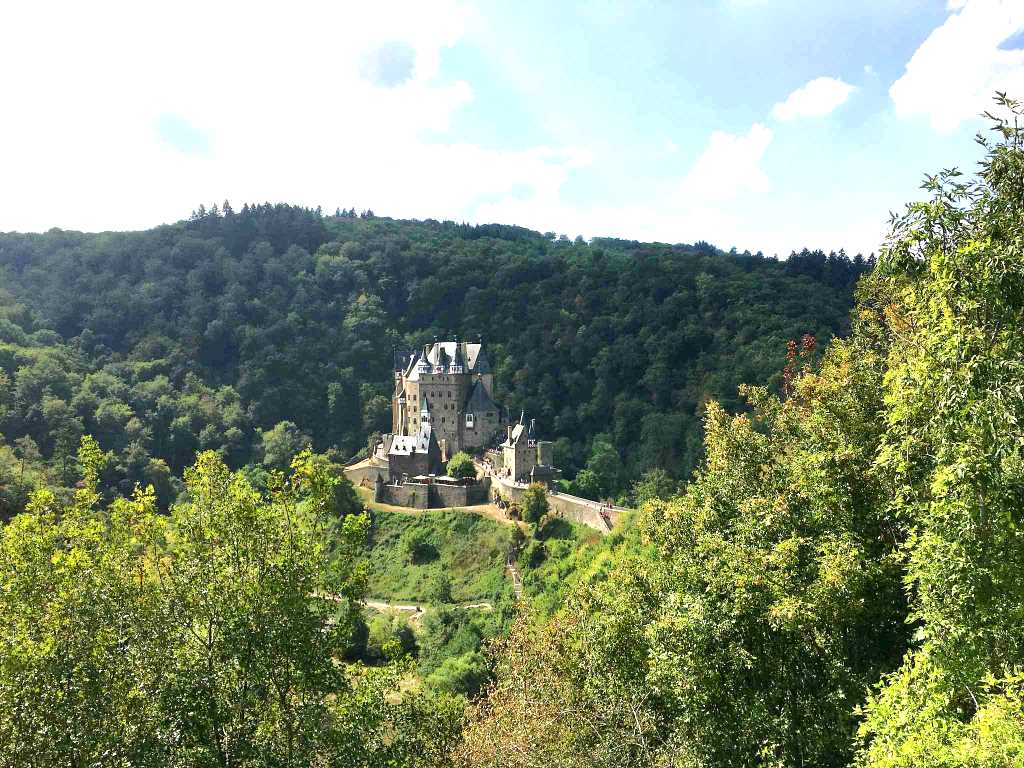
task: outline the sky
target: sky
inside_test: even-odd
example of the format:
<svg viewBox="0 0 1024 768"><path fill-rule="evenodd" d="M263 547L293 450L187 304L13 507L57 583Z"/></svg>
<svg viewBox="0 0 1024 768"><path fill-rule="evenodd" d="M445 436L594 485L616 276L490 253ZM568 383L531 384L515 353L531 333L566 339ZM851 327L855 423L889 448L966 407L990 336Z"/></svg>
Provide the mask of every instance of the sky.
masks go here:
<svg viewBox="0 0 1024 768"><path fill-rule="evenodd" d="M996 89L1024 98L1024 0L682 0L658 2L514 0L387 2L54 2L38 1L0 5L0 231L143 229L185 218L201 203L285 202L313 207L371 209L379 216L519 225L565 235L713 244L781 256L803 247L871 253L884 241L889 213L920 197L923 174L954 165L972 171L981 155L973 141Z"/></svg>

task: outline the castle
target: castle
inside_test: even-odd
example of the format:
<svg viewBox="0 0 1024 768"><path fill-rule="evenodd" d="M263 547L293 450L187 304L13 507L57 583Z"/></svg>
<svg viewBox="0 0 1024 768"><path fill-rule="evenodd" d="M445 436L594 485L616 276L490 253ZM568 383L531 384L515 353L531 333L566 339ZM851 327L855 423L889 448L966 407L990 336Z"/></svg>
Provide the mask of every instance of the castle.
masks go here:
<svg viewBox="0 0 1024 768"><path fill-rule="evenodd" d="M469 343L457 340L429 343L420 350L395 353L394 377L395 389L392 401L392 435L397 437L418 435L424 425L429 425L438 445L443 462L459 451L484 448L494 441L504 423L502 412L493 399L493 373L481 343Z"/></svg>
<svg viewBox="0 0 1024 768"><path fill-rule="evenodd" d="M552 443L537 439L535 420L526 423L524 414L514 423L493 398L493 373L481 343L454 341L435 341L417 350L394 353L394 390L392 400L392 431L381 438L363 468L349 468L353 478L366 471L376 478L378 501L385 497L402 506L430 506L443 495L457 498L458 492L448 485L455 483L462 486L466 504L486 500L490 480L461 482L444 476L444 465L456 452L463 451L486 455L485 462L495 475L517 484L538 481L552 483L559 475L552 465Z"/></svg>

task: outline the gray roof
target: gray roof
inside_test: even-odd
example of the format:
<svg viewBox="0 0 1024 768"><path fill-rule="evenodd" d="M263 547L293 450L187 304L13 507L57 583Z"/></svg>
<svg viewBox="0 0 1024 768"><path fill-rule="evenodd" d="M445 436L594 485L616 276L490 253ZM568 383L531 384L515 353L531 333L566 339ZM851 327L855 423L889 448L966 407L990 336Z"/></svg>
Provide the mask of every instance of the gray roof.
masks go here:
<svg viewBox="0 0 1024 768"><path fill-rule="evenodd" d="M418 434L413 436L395 436L390 446L389 455L410 455L419 453L424 454L429 452L432 442L436 443L436 439L433 434L431 425L425 422L422 426Z"/></svg>
<svg viewBox="0 0 1024 768"><path fill-rule="evenodd" d="M405 371L404 375L407 380L416 381L420 378L419 377L417 366L422 357L421 353L415 353L411 355L408 366Z"/></svg>
<svg viewBox="0 0 1024 768"><path fill-rule="evenodd" d="M491 411L496 411L497 407L487 390L480 380L476 381L464 408L464 412L469 413L481 413Z"/></svg>
<svg viewBox="0 0 1024 768"><path fill-rule="evenodd" d="M482 345L478 343L473 343L450 341L442 341L427 345L425 352L427 360L433 365L438 364L438 359L442 358L444 364L457 357L463 358L467 372L490 373L490 366L485 356L482 355ZM479 360L482 365L477 365Z"/></svg>
<svg viewBox="0 0 1024 768"><path fill-rule="evenodd" d="M489 361L482 348L482 345L478 344L473 346L477 347L477 352L473 357L473 361L471 368L474 373L483 374L488 374L492 373Z"/></svg>

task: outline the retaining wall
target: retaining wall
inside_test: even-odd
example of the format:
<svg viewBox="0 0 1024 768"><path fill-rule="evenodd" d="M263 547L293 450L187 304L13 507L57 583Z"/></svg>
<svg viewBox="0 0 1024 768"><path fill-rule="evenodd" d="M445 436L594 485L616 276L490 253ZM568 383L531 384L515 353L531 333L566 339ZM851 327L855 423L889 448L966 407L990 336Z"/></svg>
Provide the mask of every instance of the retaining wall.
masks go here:
<svg viewBox="0 0 1024 768"><path fill-rule="evenodd" d="M397 506L402 506L419 509L461 507L488 503L490 496L490 478L486 478L473 485L452 485L437 483L426 484L409 482L399 485L382 485L376 501Z"/></svg>
<svg viewBox="0 0 1024 768"><path fill-rule="evenodd" d="M347 467L343 471L345 475L354 485L373 488L378 474L380 474L387 481L389 474L389 469L386 462L378 462L371 459L371 463L361 462L359 464Z"/></svg>
<svg viewBox="0 0 1024 768"><path fill-rule="evenodd" d="M611 529L601 515L601 505L596 502L562 493L553 494L549 492L547 497L550 509L564 519L587 526L606 534ZM520 502L526 489L524 485L510 483L499 478L494 478L495 488L504 499L514 502ZM607 511L610 524L613 528L629 509L614 507Z"/></svg>
<svg viewBox="0 0 1024 768"><path fill-rule="evenodd" d="M479 482L473 485L451 485L436 483L431 485L431 507L460 507L488 503L490 496L490 478L484 478Z"/></svg>
<svg viewBox="0 0 1024 768"><path fill-rule="evenodd" d="M382 485L379 499L382 503L418 509L429 509L430 486L426 484L408 483L400 485Z"/></svg>

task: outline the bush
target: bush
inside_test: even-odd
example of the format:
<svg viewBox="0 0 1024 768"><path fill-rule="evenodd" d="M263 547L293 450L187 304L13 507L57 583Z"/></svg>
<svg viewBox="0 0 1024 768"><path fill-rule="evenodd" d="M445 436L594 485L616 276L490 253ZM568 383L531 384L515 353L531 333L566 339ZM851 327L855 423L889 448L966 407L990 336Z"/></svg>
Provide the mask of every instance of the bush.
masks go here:
<svg viewBox="0 0 1024 768"><path fill-rule="evenodd" d="M452 591L452 581L446 573L442 572L437 575L431 588L431 598L433 602L441 604L453 602Z"/></svg>
<svg viewBox="0 0 1024 768"><path fill-rule="evenodd" d="M435 559L438 555L437 550L430 541L427 531L421 528L413 528L402 534L400 547L404 558L411 564L421 564Z"/></svg>
<svg viewBox="0 0 1024 768"><path fill-rule="evenodd" d="M471 697L477 694L490 679L490 670L483 655L477 650L459 656L445 659L439 667L425 679L425 687L432 691L459 694Z"/></svg>

